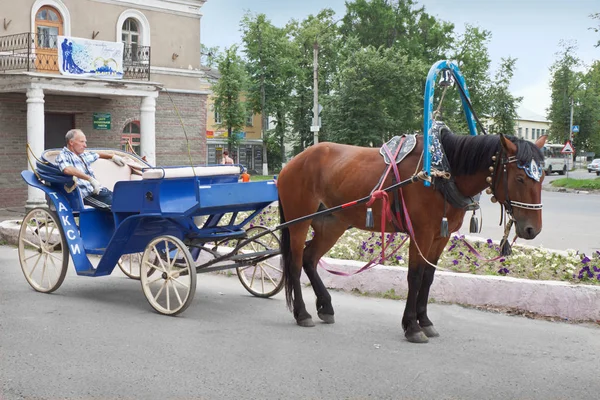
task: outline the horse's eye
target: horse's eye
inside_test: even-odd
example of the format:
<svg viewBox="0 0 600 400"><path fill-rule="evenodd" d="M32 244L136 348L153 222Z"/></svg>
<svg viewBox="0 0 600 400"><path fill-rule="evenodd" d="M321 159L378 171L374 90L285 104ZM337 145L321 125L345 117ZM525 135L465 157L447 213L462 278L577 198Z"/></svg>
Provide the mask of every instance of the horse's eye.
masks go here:
<svg viewBox="0 0 600 400"><path fill-rule="evenodd" d="M525 180L523 176L517 176L517 178L516 178L519 183L525 183Z"/></svg>

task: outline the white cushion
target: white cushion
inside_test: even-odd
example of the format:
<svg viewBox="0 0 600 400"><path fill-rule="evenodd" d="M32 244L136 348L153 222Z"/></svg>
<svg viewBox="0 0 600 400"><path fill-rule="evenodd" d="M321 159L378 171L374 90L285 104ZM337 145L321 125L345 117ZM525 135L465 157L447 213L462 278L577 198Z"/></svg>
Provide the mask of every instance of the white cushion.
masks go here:
<svg viewBox="0 0 600 400"><path fill-rule="evenodd" d="M142 177L144 179L153 179L195 177L219 176L226 175L240 175L240 166L196 166L194 167L184 167L162 168L148 168L143 170Z"/></svg>

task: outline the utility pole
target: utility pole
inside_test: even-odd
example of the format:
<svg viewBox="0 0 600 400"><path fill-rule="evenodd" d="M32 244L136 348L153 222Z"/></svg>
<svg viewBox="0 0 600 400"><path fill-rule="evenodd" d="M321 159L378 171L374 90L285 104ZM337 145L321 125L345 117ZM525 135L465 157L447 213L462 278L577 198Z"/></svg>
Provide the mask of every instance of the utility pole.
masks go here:
<svg viewBox="0 0 600 400"><path fill-rule="evenodd" d="M319 125L319 115L318 92L318 58L319 46L317 40L315 40L313 48L313 87L313 119L312 123L311 130L314 134L314 144L318 144L318 137L320 128Z"/></svg>
<svg viewBox="0 0 600 400"><path fill-rule="evenodd" d="M268 175L267 145L266 136L266 122L268 121L268 117L265 110L266 97L265 92L265 74L264 61L262 51L262 33L260 29L260 25L257 20L258 35L259 49L261 72L260 82L261 102L261 138L263 143L262 146L262 175Z"/></svg>
<svg viewBox="0 0 600 400"><path fill-rule="evenodd" d="M568 139L571 144L572 147L573 145L573 112L574 102L572 96L571 99L570 115L569 126L569 134ZM572 158L569 154L567 157L568 162L567 163L567 171L566 178L568 178L568 174L570 169L570 159ZM572 154L576 154L575 152Z"/></svg>

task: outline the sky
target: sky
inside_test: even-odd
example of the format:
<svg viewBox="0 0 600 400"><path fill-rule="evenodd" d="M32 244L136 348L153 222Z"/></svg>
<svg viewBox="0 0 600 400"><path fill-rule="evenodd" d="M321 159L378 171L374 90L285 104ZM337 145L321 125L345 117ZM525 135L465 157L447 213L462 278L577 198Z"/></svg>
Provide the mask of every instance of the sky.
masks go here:
<svg viewBox="0 0 600 400"><path fill-rule="evenodd" d="M456 32L463 32L466 23L491 31L492 37L488 45L488 49L492 63L492 73L499 65L502 58L512 57L517 59L516 68L510 88L514 96L523 96L522 106L525 110L545 116L550 103L550 67L556 61L562 40L577 44L576 56L589 66L595 60L600 60L600 47L593 47L600 39L600 34L588 28L598 27L600 21L589 17L593 13L600 13L600 0L417 0L417 6L424 6L426 12L442 20L454 23ZM201 22L201 42L208 47L218 46L223 49L241 41L239 23L245 12L262 13L276 26L283 26L292 19L302 20L308 15L317 13L324 8L334 9L337 19L345 14L345 0L207 0L201 10L203 16ZM469 82L466 76L467 87Z"/></svg>

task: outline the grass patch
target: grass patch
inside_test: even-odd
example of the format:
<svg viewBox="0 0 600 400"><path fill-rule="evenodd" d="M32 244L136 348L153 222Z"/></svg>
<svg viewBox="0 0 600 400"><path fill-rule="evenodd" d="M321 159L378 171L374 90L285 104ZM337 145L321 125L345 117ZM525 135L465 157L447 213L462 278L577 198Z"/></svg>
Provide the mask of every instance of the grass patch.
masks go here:
<svg viewBox="0 0 600 400"><path fill-rule="evenodd" d="M592 179L585 179L563 178L557 179L550 183L555 187L560 187L579 190L600 190L600 177Z"/></svg>

